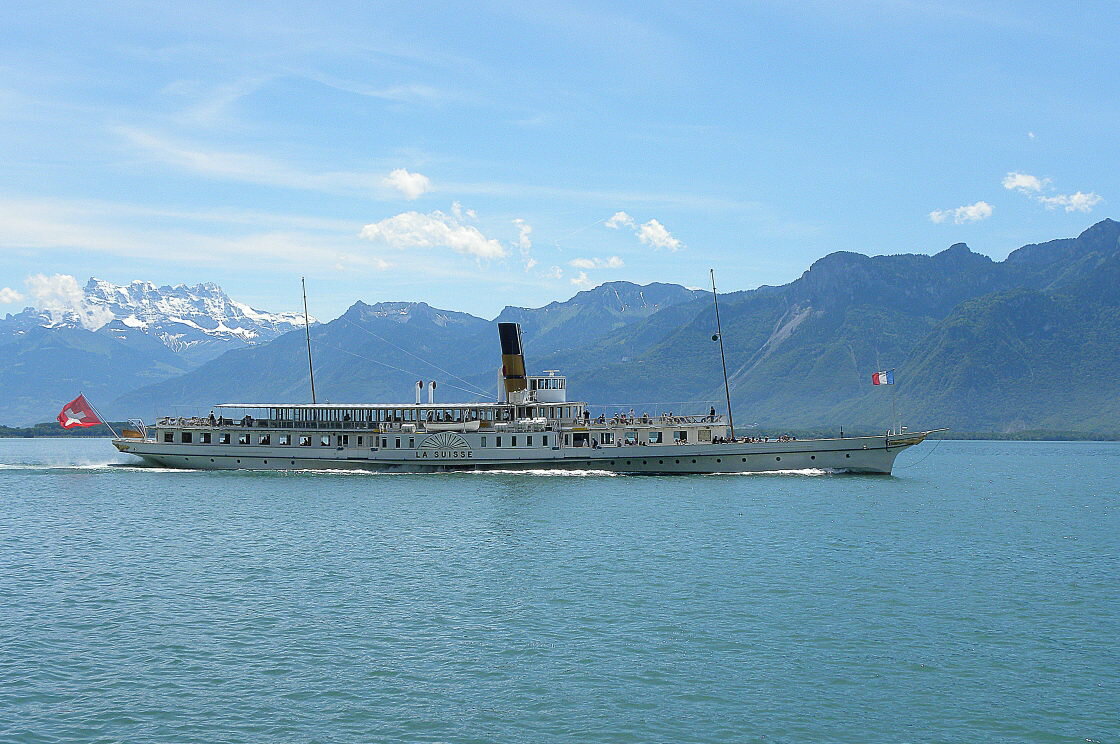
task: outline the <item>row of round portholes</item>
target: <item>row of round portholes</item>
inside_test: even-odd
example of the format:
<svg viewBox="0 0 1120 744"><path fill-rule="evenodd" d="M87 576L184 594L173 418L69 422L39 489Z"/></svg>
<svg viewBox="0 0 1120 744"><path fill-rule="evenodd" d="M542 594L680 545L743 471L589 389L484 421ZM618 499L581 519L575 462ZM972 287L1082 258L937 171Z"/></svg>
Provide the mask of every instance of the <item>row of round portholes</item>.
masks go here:
<svg viewBox="0 0 1120 744"><path fill-rule="evenodd" d="M716 458L716 463L722 463L722 458ZM697 463L697 459L692 459L691 461L692 465ZM777 461L781 461L781 457L776 455L775 460ZM747 462L747 458L745 457L741 458L741 462ZM675 460L675 464L679 464L682 462L679 459ZM816 460L815 455L811 455L809 459ZM648 460L643 460L642 463L644 465L648 464ZM664 460L658 460L658 464L664 464ZM629 460L624 464L629 465L633 463ZM845 457L850 458L850 454L845 453ZM612 461L612 465L617 463Z"/></svg>

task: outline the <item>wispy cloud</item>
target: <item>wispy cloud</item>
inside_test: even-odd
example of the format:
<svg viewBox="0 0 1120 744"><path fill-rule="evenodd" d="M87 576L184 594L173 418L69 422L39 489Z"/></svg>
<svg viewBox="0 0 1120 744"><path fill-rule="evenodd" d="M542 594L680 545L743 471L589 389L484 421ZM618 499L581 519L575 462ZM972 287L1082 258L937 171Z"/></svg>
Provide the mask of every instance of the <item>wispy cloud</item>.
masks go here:
<svg viewBox="0 0 1120 744"><path fill-rule="evenodd" d="M1064 208L1064 212L1078 212L1089 213L1097 205L1103 201L1102 197L1092 192L1086 193L1078 191L1073 194L1060 194L1053 196L1040 196L1037 200L1049 209Z"/></svg>
<svg viewBox="0 0 1120 744"><path fill-rule="evenodd" d="M981 221L991 216L994 209L992 205L984 201L978 201L973 204L950 209L935 210L929 213L929 219L935 223L943 223L951 218L954 224L962 224Z"/></svg>
<svg viewBox="0 0 1120 744"><path fill-rule="evenodd" d="M577 258L570 261L568 264L576 268L585 269L620 268L625 265L623 260L618 256L612 256L606 259L597 257L587 258Z"/></svg>
<svg viewBox="0 0 1120 744"><path fill-rule="evenodd" d="M531 239L532 227L525 219L518 218L512 221L518 229L518 238L516 246L523 261L525 271L530 271L539 263L531 254L533 244Z"/></svg>
<svg viewBox="0 0 1120 744"><path fill-rule="evenodd" d="M595 286L593 281L589 279L588 274L584 271L580 271L577 276L572 278L569 280L571 284L582 289L587 289Z"/></svg>
<svg viewBox="0 0 1120 744"><path fill-rule="evenodd" d="M47 250L62 253L75 250L131 259L152 254L152 246L159 246L158 259L181 264L228 266L231 260L244 260L259 268L282 272L341 263L353 269L382 270L387 267L383 258L367 254L353 234L357 224L347 221L252 212L184 211L153 209L142 206L95 201L35 200L0 200L0 230L6 250L39 256ZM139 218L140 226L130 224Z"/></svg>
<svg viewBox="0 0 1120 744"><path fill-rule="evenodd" d="M219 179L267 186L353 195L384 199L414 192L431 184L426 177L404 171L403 175L380 176L372 172L350 171L316 172L303 170L274 159L254 154L210 149L191 145L134 128L122 127L114 130L138 149L160 162L194 173Z"/></svg>

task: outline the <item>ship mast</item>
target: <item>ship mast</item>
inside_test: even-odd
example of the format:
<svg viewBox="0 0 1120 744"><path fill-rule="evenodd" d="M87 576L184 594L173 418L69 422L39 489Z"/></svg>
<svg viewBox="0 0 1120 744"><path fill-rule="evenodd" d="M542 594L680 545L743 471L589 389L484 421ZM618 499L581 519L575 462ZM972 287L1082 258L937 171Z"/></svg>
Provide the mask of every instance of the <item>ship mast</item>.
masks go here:
<svg viewBox="0 0 1120 744"><path fill-rule="evenodd" d="M309 320L305 278L301 276L301 282L303 293L303 300L305 320L305 333L306 339L310 381L312 404L317 404L315 388L310 335L309 330Z"/></svg>
<svg viewBox="0 0 1120 744"><path fill-rule="evenodd" d="M735 440L735 430L730 398L725 355L718 305L718 296L716 288L714 273L714 269L710 269L715 314L717 325L717 333L712 340L718 340L719 343L727 409L731 433L731 438Z"/></svg>

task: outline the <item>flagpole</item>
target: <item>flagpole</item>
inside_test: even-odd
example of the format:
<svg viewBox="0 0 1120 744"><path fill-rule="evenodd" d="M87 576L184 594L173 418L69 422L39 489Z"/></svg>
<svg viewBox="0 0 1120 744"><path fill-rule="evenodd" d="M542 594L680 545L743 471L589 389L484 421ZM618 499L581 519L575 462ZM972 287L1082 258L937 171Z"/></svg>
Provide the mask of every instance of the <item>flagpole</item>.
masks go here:
<svg viewBox="0 0 1120 744"><path fill-rule="evenodd" d="M102 415L97 407L87 398L86 401L87 402L104 425L108 427L113 434L115 438L120 438L120 436L112 426L106 417ZM84 393L80 392L79 396L84 398Z"/></svg>
<svg viewBox="0 0 1120 744"><path fill-rule="evenodd" d="M897 391L896 383L892 382L891 386L892 390L891 396L892 412L892 428L898 427L897 433L901 433L897 415L896 405ZM892 381L893 379L893 374L895 367L890 370L892 374Z"/></svg>

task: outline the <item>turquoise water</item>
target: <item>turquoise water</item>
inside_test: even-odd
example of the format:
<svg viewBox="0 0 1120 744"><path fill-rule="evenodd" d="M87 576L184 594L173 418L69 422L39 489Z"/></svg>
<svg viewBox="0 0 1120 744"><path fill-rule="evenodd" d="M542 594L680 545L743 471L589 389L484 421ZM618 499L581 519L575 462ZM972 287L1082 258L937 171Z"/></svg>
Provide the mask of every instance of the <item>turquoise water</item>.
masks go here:
<svg viewBox="0 0 1120 744"><path fill-rule="evenodd" d="M1120 726L1120 444L943 442L903 453L895 477L831 475L646 476L410 475L182 472L111 467L110 445L104 440L0 440L0 742L1118 742Z"/></svg>

